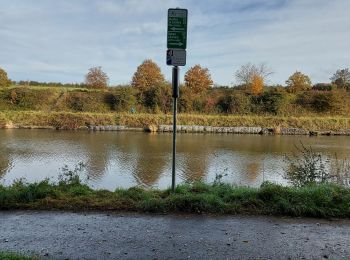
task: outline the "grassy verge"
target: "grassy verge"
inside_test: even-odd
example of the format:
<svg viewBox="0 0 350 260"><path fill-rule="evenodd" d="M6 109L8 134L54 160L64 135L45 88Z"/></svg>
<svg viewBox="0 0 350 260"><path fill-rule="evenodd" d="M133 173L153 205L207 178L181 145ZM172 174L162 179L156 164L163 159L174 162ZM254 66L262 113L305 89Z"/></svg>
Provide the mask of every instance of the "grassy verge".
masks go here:
<svg viewBox="0 0 350 260"><path fill-rule="evenodd" d="M226 214L254 214L281 215L311 217L350 217L350 189L330 184L298 188L282 186L265 182L260 188L238 187L222 184L210 185L201 183L177 186L174 194L169 190L145 190L140 188L118 189L113 192L105 190L93 190L76 179L72 180L54 184L47 181L31 184L27 184L19 181L9 186L0 186L0 209L4 210L25 209L52 209L82 211L90 210L115 211L127 211L161 213L203 213Z"/></svg>
<svg viewBox="0 0 350 260"><path fill-rule="evenodd" d="M3 260L35 260L39 258L33 257L29 257L21 255L16 253L4 252L0 252L0 259Z"/></svg>
<svg viewBox="0 0 350 260"><path fill-rule="evenodd" d="M144 127L150 124L160 125L161 124L171 124L172 120L172 116L168 114L140 114L118 113L83 113L61 112L25 111L2 111L0 114L0 127L10 122L16 125L31 126L50 126L61 129L74 129L88 125L123 125L131 127ZM337 131L350 129L350 117L290 117L268 116L253 116L249 115L243 116L207 115L197 114L178 114L178 124L183 125L223 126L246 126L275 127L279 126L287 128L298 128L315 131L324 130L330 130Z"/></svg>

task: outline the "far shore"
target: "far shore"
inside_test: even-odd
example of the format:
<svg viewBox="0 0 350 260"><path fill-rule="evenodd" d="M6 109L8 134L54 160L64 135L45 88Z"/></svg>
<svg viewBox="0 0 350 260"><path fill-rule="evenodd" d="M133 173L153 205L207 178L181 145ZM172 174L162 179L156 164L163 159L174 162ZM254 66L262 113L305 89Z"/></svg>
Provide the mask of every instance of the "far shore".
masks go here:
<svg viewBox="0 0 350 260"><path fill-rule="evenodd" d="M249 134L272 135L300 135L319 136L317 135L326 136L350 136L350 130L335 131L327 130L315 131L298 128L282 128L278 127L274 128L252 127L218 127L208 126L186 125L177 125L177 133L193 133L216 134ZM1 129L36 129L59 130L75 130L102 131L121 131L138 132L161 133L168 133L173 132L173 125L150 125L146 127L131 127L120 125L100 125L86 126L80 127L76 129L58 129L52 126L35 126L19 125L9 124Z"/></svg>
<svg viewBox="0 0 350 260"><path fill-rule="evenodd" d="M337 135L350 136L350 117L336 116L312 116L304 117L257 115L217 115L195 114L184 114L180 113L177 118L178 123L177 127L177 131L183 133L209 133L232 134L298 135L306 135L315 136L319 135L332 136ZM74 112L14 111L0 111L0 128L11 129L42 129L65 130L115 131L139 131L164 133L165 132L172 132L172 114L133 113L96 113Z"/></svg>

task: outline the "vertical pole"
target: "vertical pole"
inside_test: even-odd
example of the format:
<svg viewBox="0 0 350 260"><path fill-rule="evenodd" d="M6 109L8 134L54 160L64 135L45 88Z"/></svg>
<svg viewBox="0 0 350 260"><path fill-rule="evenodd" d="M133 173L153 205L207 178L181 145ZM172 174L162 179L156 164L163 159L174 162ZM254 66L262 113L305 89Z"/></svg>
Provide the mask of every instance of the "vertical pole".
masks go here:
<svg viewBox="0 0 350 260"><path fill-rule="evenodd" d="M173 128L172 157L172 189L173 193L175 191L176 161L176 141L177 115L177 99L179 95L179 68L176 66L174 66L172 72L173 102Z"/></svg>

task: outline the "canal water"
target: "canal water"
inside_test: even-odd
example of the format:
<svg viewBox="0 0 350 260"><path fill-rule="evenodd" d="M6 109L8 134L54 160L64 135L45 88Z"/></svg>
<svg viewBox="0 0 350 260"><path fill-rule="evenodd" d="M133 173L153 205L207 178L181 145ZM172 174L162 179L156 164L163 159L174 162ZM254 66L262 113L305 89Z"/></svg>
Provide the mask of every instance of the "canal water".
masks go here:
<svg viewBox="0 0 350 260"><path fill-rule="evenodd" d="M7 129L0 131L0 183L7 185L20 178L25 178L29 183L49 178L53 181L57 181L65 166L72 170L81 162L86 166L80 173L83 179L92 187L113 190L118 187L127 188L133 186L140 186L148 188L168 188L171 183L171 143L172 137L170 133L155 134L136 132L101 132ZM316 137L302 136L246 135L220 134L194 134L184 133L177 136L177 183L192 182L201 180L210 183L214 181L217 176L222 175L222 181L231 184L257 187L264 181L270 181L283 184L287 184L284 174L287 164L284 156L297 153L296 145L312 146L314 150L330 157L345 158L350 156L350 137L342 136L320 136Z"/></svg>

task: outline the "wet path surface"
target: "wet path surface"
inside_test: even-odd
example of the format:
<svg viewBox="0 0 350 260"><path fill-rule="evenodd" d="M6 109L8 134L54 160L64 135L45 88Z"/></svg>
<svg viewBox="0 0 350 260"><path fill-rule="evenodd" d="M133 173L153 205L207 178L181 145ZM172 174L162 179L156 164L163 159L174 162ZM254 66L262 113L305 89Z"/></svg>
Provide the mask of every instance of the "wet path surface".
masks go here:
<svg viewBox="0 0 350 260"><path fill-rule="evenodd" d="M227 217L176 215L169 216L125 214L90 213L84 214L80 213L17 211L19 212L0 212L0 251L15 251L27 254L36 254L44 258L57 259L202 259L324 259L350 259L350 220L335 221L245 216L231 216Z"/></svg>

